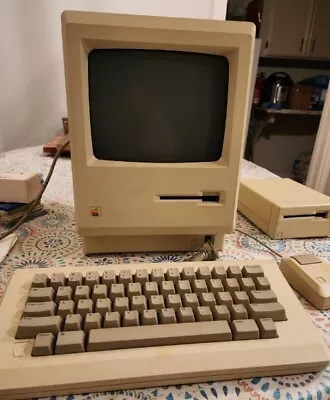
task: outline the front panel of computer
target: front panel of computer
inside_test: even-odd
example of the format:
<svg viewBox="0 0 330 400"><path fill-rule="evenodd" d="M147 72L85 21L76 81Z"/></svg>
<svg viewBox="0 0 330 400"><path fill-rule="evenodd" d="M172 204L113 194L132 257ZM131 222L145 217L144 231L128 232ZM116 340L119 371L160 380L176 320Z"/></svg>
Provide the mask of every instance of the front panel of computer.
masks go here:
<svg viewBox="0 0 330 400"><path fill-rule="evenodd" d="M236 207L239 166L245 129L253 44L253 30L250 25L221 22L130 16L106 15L89 16L69 13L63 16L63 31L69 118L71 139L75 202L78 231L84 238L85 252L157 250L186 250L200 248L206 236L212 236L220 248L224 233L230 233L233 227Z"/></svg>

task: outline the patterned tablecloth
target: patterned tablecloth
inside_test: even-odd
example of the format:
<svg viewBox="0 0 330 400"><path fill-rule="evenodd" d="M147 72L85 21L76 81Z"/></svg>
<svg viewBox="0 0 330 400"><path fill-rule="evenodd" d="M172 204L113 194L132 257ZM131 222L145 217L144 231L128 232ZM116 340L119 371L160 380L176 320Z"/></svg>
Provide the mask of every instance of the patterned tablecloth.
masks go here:
<svg viewBox="0 0 330 400"><path fill-rule="evenodd" d="M160 254L122 254L87 257L82 254L81 242L75 231L75 221L73 203L70 159L60 159L56 167L54 175L45 193L43 201L49 214L25 224L18 230L19 240L0 267L0 298L3 293L6 284L14 270L20 268L91 265L98 265L105 268L111 263L180 261L188 255L183 253ZM101 393L64 396L56 398L61 400L128 399L152 400L156 398L169 400L176 399L261 399L310 400L330 399L330 367L323 372L292 376L280 376L264 378L258 377L233 381L195 384ZM330 260L330 239L300 240L271 240L243 217L238 214L236 226L247 232L251 233L279 252L287 256L297 253L310 252ZM10 152L0 155L0 172L11 171L28 171L39 172L46 176L52 159L41 155L41 149L35 147ZM220 255L222 259L232 260L257 258L262 259L275 258L264 248L247 236L238 233L226 236L224 250ZM330 312L318 312L302 298L300 300L315 325L321 332L326 342L330 345ZM242 176L254 178L277 177L271 173L245 160L242 167Z"/></svg>

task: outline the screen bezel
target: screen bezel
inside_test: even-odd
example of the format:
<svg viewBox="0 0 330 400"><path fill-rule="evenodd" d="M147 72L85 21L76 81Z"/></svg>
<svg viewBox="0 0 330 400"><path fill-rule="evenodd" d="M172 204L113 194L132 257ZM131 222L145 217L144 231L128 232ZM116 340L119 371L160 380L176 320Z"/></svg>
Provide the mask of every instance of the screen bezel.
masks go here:
<svg viewBox="0 0 330 400"><path fill-rule="evenodd" d="M194 168L196 163L147 163L98 160L93 156L90 127L88 84L88 53L94 49L121 48L167 50L175 50L226 56L229 63L228 97L224 140L222 156L218 161L197 163L200 168L229 166L233 168L239 166L242 153L242 144L245 140L248 116L246 106L250 91L250 80L255 31L253 25L248 23L237 23L218 21L208 21L172 18L157 18L157 27L154 17L92 13L79 13L70 11L62 14L62 20L65 57L70 58L66 72L68 95L74 94L73 99L68 98L68 109L71 116L70 123L71 130L76 130L84 136L81 141L74 146L77 150L77 156L84 158L87 166L104 167L114 167L123 166L135 168L143 167L170 168ZM65 50L69 45L70 51ZM244 131L243 138L240 134Z"/></svg>

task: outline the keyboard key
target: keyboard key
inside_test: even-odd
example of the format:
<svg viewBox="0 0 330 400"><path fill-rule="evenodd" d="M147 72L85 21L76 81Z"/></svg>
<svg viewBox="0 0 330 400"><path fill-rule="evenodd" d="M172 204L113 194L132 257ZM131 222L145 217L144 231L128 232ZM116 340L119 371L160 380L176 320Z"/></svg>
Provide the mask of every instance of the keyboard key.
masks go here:
<svg viewBox="0 0 330 400"><path fill-rule="evenodd" d="M256 288L255 284L252 278L241 278L240 281L240 286L242 291L248 291L255 290Z"/></svg>
<svg viewBox="0 0 330 400"><path fill-rule="evenodd" d="M276 328L274 322L271 318L262 318L257 321L257 322L260 332L260 337L263 339L277 338L278 336Z"/></svg>
<svg viewBox="0 0 330 400"><path fill-rule="evenodd" d="M178 294L182 297L184 293L191 293L191 289L190 282L187 280L179 280L176 284L176 290Z"/></svg>
<svg viewBox="0 0 330 400"><path fill-rule="evenodd" d="M92 300L95 302L98 299L103 299L107 298L107 294L108 290L107 286L105 284L101 284L99 285L95 285L93 288Z"/></svg>
<svg viewBox="0 0 330 400"><path fill-rule="evenodd" d="M205 280L199 280L197 279L193 281L192 280L191 285L193 292L197 294L198 295L204 292L208 292L207 285Z"/></svg>
<svg viewBox="0 0 330 400"><path fill-rule="evenodd" d="M144 310L142 313L142 325L157 325L158 323L158 319L156 310Z"/></svg>
<svg viewBox="0 0 330 400"><path fill-rule="evenodd" d="M100 284L100 276L98 272L96 271L86 272L85 283L85 285L89 286L92 290L93 286Z"/></svg>
<svg viewBox="0 0 330 400"><path fill-rule="evenodd" d="M148 272L146 269L137 269L136 271L135 278L135 282L139 282L142 285L149 281L149 277Z"/></svg>
<svg viewBox="0 0 330 400"><path fill-rule="evenodd" d="M223 292L224 290L224 288L221 280L219 279L210 279L207 283L208 288L209 292L216 293L220 291Z"/></svg>
<svg viewBox="0 0 330 400"><path fill-rule="evenodd" d="M162 308L159 313L160 323L163 324L175 324L176 322L176 315L174 309L170 308Z"/></svg>
<svg viewBox="0 0 330 400"><path fill-rule="evenodd" d="M80 314L83 317L85 317L87 313L92 313L93 311L93 303L91 299L82 299L78 301L78 302L76 310L76 314Z"/></svg>
<svg viewBox="0 0 330 400"><path fill-rule="evenodd" d="M31 289L28 296L27 302L39 302L52 301L54 297L54 289L50 287L33 287L35 288L31 288Z"/></svg>
<svg viewBox="0 0 330 400"><path fill-rule="evenodd" d="M154 295L158 295L159 294L158 290L158 286L156 282L146 282L144 285L143 292L147 299L151 297L150 296Z"/></svg>
<svg viewBox="0 0 330 400"><path fill-rule="evenodd" d="M108 312L105 314L104 321L104 325L103 323L104 328L116 328L121 326L121 320L119 312Z"/></svg>
<svg viewBox="0 0 330 400"><path fill-rule="evenodd" d="M139 312L140 313L147 309L147 301L145 296L141 295L142 296L133 296L131 300L131 310L135 310Z"/></svg>
<svg viewBox="0 0 330 400"><path fill-rule="evenodd" d="M259 339L259 331L258 327L256 323L253 319L243 319L241 320L236 320L232 321L231 326L233 334L233 339L236 340L248 340Z"/></svg>
<svg viewBox="0 0 330 400"><path fill-rule="evenodd" d="M169 268L166 273L166 279L175 283L179 281L181 279L179 269L177 268Z"/></svg>
<svg viewBox="0 0 330 400"><path fill-rule="evenodd" d="M129 310L129 299L126 297L119 297L115 299L113 307L113 310L118 312L122 315L127 311Z"/></svg>
<svg viewBox="0 0 330 400"><path fill-rule="evenodd" d="M125 295L125 289L123 284L121 283L117 284L112 284L110 288L110 292L109 296L112 301L113 301L118 297L124 297Z"/></svg>
<svg viewBox="0 0 330 400"><path fill-rule="evenodd" d="M108 287L106 288L110 288L112 284L116 284L116 275L114 271L110 270L111 271L106 271L104 272L101 280L103 285L104 284Z"/></svg>
<svg viewBox="0 0 330 400"><path fill-rule="evenodd" d="M193 267L184 267L182 271L181 276L182 280L187 280L191 282L196 279L196 277L195 272Z"/></svg>
<svg viewBox="0 0 330 400"><path fill-rule="evenodd" d="M212 342L227 341L232 341L232 334L227 321L211 321L213 322L193 323L188 323L171 325L155 326L142 326L138 329L133 329L130 327L112 330L113 329L106 329L92 330L89 335L87 351L96 351L147 347L154 346Z"/></svg>
<svg viewBox="0 0 330 400"><path fill-rule="evenodd" d="M63 286L65 286L66 282L66 277L64 273L53 273L51 276L49 284L49 286L53 288L55 292L56 290L57 292L58 287Z"/></svg>
<svg viewBox="0 0 330 400"><path fill-rule="evenodd" d="M224 280L224 285L225 291L231 292L240 291L240 287L238 282L236 278L228 278Z"/></svg>
<svg viewBox="0 0 330 400"><path fill-rule="evenodd" d="M61 316L64 319L67 315L74 314L75 308L75 303L71 300L61 300L58 306L57 313L57 315Z"/></svg>
<svg viewBox="0 0 330 400"><path fill-rule="evenodd" d="M52 316L48 317L24 317L20 320L16 334L16 339L27 339L34 338L40 333L52 333L56 336L61 330L62 322L62 318L59 316Z"/></svg>
<svg viewBox="0 0 330 400"><path fill-rule="evenodd" d="M250 302L248 294L244 291L237 291L232 293L233 300L235 304L243 304L245 305L250 303Z"/></svg>
<svg viewBox="0 0 330 400"><path fill-rule="evenodd" d="M90 313L86 315L86 316L84 324L84 331L85 333L89 333L91 329L100 329L101 327L101 315L98 313Z"/></svg>
<svg viewBox="0 0 330 400"><path fill-rule="evenodd" d="M177 312L177 318L179 323L184 323L195 322L195 319L193 311L191 307L181 307Z"/></svg>
<svg viewBox="0 0 330 400"><path fill-rule="evenodd" d="M156 282L160 284L164 279L165 281L163 269L161 268L153 268L151 272L150 278L152 282Z"/></svg>
<svg viewBox="0 0 330 400"><path fill-rule="evenodd" d="M123 325L124 327L133 326L139 326L139 313L135 310L133 311L125 311L123 318Z"/></svg>
<svg viewBox="0 0 330 400"><path fill-rule="evenodd" d="M72 298L73 291L71 287L69 286L61 286L57 289L56 298L55 296L55 301L58 305L60 302L60 301L67 300L71 300Z"/></svg>
<svg viewBox="0 0 330 400"><path fill-rule="evenodd" d="M64 328L63 330L66 331L78 331L82 329L83 321L83 320L80 314L73 314L71 315L67 315L65 319Z"/></svg>
<svg viewBox="0 0 330 400"><path fill-rule="evenodd" d="M251 291L249 294L250 299L251 303L260 303L258 304L264 303L268 303L277 302L277 297L275 293L271 290L266 290L264 291Z"/></svg>
<svg viewBox="0 0 330 400"><path fill-rule="evenodd" d="M206 266L207 267L199 267L196 274L198 279L202 279L207 281L211 279L212 277L211 273L210 268Z"/></svg>
<svg viewBox="0 0 330 400"><path fill-rule="evenodd" d="M125 270L121 270L119 274L118 281L126 286L127 285L132 282L133 282L133 278L131 270L127 270L129 269Z"/></svg>
<svg viewBox="0 0 330 400"><path fill-rule="evenodd" d="M79 272L72 272L74 273L70 273L68 279L67 283L74 291L77 286L81 286L83 283L83 277L81 273Z"/></svg>
<svg viewBox="0 0 330 400"><path fill-rule="evenodd" d="M223 305L216 305L218 306L213 306L211 309L214 321L223 320L227 320L229 323L231 320L230 313L227 306Z"/></svg>
<svg viewBox="0 0 330 400"><path fill-rule="evenodd" d="M175 294L174 282L172 281L162 281L160 284L160 293L165 297L170 294Z"/></svg>
<svg viewBox="0 0 330 400"><path fill-rule="evenodd" d="M47 287L48 282L48 278L47 274L43 273L38 273L40 274L35 274L33 278L31 287L34 288L43 288Z"/></svg>
<svg viewBox="0 0 330 400"><path fill-rule="evenodd" d="M272 321L283 321L287 320L287 319L284 307L279 303L278 302L276 303L250 304L247 306L249 315L249 317L256 320L262 318L270 318L274 320Z"/></svg>
<svg viewBox="0 0 330 400"><path fill-rule="evenodd" d="M230 306L233 304L233 300L230 292L219 292L215 294L216 301L218 305L223 305Z"/></svg>
<svg viewBox="0 0 330 400"><path fill-rule="evenodd" d="M242 271L243 278L244 277L256 277L258 276L263 277L264 275L262 268L258 265L250 265L248 266L243 266Z"/></svg>
<svg viewBox="0 0 330 400"><path fill-rule="evenodd" d="M34 356L45 356L52 355L54 350L55 338L53 334L51 333L41 333L36 336L36 339L34 343L31 355Z"/></svg>
<svg viewBox="0 0 330 400"><path fill-rule="evenodd" d="M244 305L242 304L233 304L232 306L228 307L231 315L231 319L234 320L238 319L236 320L247 319L248 317L248 313Z"/></svg>
<svg viewBox="0 0 330 400"><path fill-rule="evenodd" d="M224 267L220 266L214 266L212 270L212 275L213 279L220 279L222 281L227 278L226 272Z"/></svg>
<svg viewBox="0 0 330 400"><path fill-rule="evenodd" d="M157 311L159 311L163 308L165 308L165 304L164 297L161 295L152 295L149 300L149 309L153 309Z"/></svg>
<svg viewBox="0 0 330 400"><path fill-rule="evenodd" d="M74 302L77 303L78 303L79 300L84 299L89 299L90 297L90 292L91 290L89 286L85 285L86 286L77 286L75 290L74 298Z"/></svg>
<svg viewBox="0 0 330 400"><path fill-rule="evenodd" d="M67 354L85 352L84 342L85 344L85 333L82 331L73 331L71 332L62 332L58 335L56 343L55 354Z"/></svg>
<svg viewBox="0 0 330 400"><path fill-rule="evenodd" d="M22 316L25 317L49 316L51 316L55 315L56 305L53 301L46 301L48 302L44 302L26 303L26 304L24 308Z"/></svg>
<svg viewBox="0 0 330 400"><path fill-rule="evenodd" d="M228 278L234 278L238 279L242 277L242 275L240 267L236 265L232 265L227 268L227 274Z"/></svg>
<svg viewBox="0 0 330 400"><path fill-rule="evenodd" d="M194 311L195 319L197 322L212 321L213 319L212 313L210 307L206 306L198 306Z"/></svg>
<svg viewBox="0 0 330 400"><path fill-rule="evenodd" d="M95 307L95 313L99 313L102 316L104 316L107 312L111 311L111 301L109 298L103 299L99 298L101 299L97 299Z"/></svg>
<svg viewBox="0 0 330 400"><path fill-rule="evenodd" d="M171 294L167 296L166 301L166 307L168 308L172 308L175 310L177 310L182 307L182 303L180 295L176 294Z"/></svg>
<svg viewBox="0 0 330 400"><path fill-rule="evenodd" d="M127 296L130 300L133 296L139 296L143 293L142 292L141 284L138 282L134 283L129 283L127 289Z"/></svg>
<svg viewBox="0 0 330 400"><path fill-rule="evenodd" d="M193 310L199 306L199 301L196 293L185 293L183 297L183 303L184 307L191 307Z"/></svg>
<svg viewBox="0 0 330 400"><path fill-rule="evenodd" d="M208 306L210 307L216 305L216 302L215 297L213 293L201 293L199 297L200 305L203 306Z"/></svg>
<svg viewBox="0 0 330 400"><path fill-rule="evenodd" d="M255 280L256 289L259 290L270 290L270 285L269 280L265 277L257 277L253 280Z"/></svg>

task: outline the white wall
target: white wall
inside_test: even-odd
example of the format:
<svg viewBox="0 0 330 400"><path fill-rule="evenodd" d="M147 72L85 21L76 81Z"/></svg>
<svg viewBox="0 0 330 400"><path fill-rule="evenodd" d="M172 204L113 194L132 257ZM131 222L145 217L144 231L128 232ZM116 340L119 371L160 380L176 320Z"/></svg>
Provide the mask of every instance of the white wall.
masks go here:
<svg viewBox="0 0 330 400"><path fill-rule="evenodd" d="M66 115L66 110L60 17L61 12L68 9L154 15L161 15L179 17L225 19L227 0L28 0L0 0L0 25L1 29L0 44L0 151L37 144L45 143L61 126L61 117Z"/></svg>

